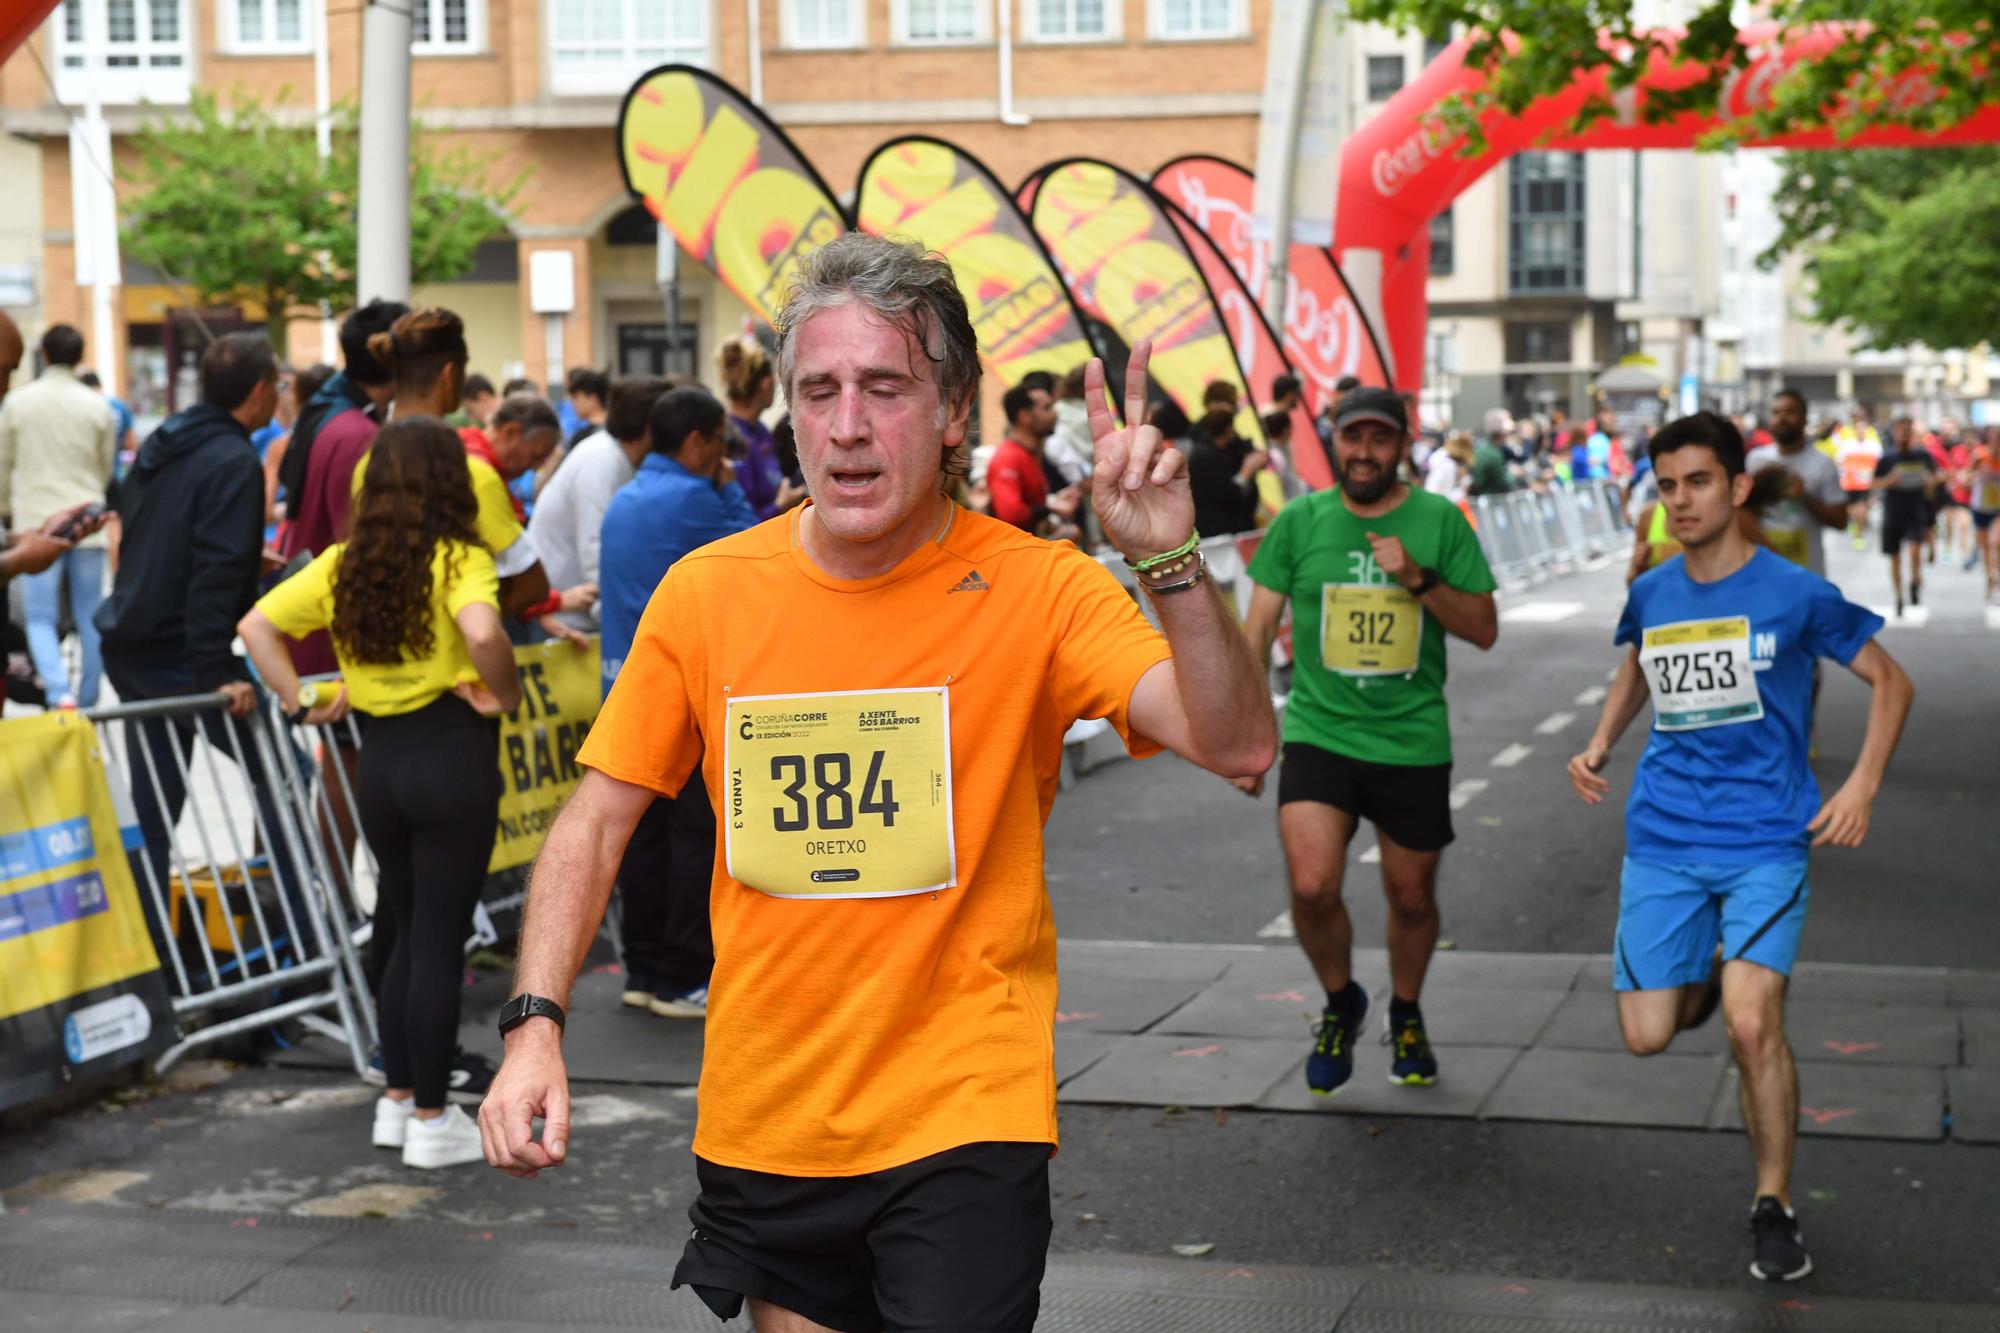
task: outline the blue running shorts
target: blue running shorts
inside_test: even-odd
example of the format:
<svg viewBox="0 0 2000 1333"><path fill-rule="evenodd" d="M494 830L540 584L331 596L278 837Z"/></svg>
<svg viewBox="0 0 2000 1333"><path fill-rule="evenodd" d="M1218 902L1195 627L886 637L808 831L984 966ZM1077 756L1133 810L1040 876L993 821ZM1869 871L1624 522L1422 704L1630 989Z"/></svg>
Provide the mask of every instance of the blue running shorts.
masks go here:
<svg viewBox="0 0 2000 1333"><path fill-rule="evenodd" d="M1666 989L1705 981L1711 972L1716 944L1722 944L1724 960L1747 960L1788 976L1796 959L1808 900L1807 867L1805 857L1756 865L1664 864L1638 861L1628 857L1623 862L1619 917L1614 946L1614 986L1619 991Z"/></svg>

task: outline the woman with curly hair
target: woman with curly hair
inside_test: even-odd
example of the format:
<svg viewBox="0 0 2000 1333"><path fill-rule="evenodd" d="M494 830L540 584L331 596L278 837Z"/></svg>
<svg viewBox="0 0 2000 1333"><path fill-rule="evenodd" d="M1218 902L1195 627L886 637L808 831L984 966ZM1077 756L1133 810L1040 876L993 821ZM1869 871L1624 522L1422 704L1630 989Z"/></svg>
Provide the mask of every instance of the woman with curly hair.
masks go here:
<svg viewBox="0 0 2000 1333"><path fill-rule="evenodd" d="M363 830L379 865L378 914L386 907L396 940L380 990L379 1023L387 1091L376 1104L373 1139L377 1147L401 1148L405 1166L433 1168L478 1161L482 1155L477 1126L446 1098L460 1011L461 950L494 841L500 792L496 715L519 706L521 688L510 644L501 623L495 562L476 530L477 504L458 435L437 419L394 420L375 438L347 538L264 596L238 625L239 632L268 688L286 703L294 722L324 723L354 710L364 724L356 796ZM330 700L300 684L283 641L329 628L344 685Z"/></svg>

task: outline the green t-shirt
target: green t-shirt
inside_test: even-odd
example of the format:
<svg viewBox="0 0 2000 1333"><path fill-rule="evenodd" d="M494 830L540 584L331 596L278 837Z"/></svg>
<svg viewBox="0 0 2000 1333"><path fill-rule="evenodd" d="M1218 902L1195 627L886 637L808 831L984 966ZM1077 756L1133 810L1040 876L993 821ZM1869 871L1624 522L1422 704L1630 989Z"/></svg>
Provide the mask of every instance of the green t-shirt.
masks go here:
<svg viewBox="0 0 2000 1333"><path fill-rule="evenodd" d="M1378 567L1367 534L1399 538L1414 561L1437 571L1443 584L1465 593L1491 593L1496 585L1473 530L1457 507L1443 497L1413 488L1394 511L1371 518L1354 516L1337 487L1308 494L1284 508L1268 530L1249 567L1253 581L1292 600L1295 669L1282 735L1361 761L1425 767L1452 760L1448 715L1443 693L1446 676L1446 634L1441 624ZM1323 640L1323 609L1331 604L1334 617Z"/></svg>
<svg viewBox="0 0 2000 1333"><path fill-rule="evenodd" d="M1513 489L1506 454L1491 441L1482 441L1476 448L1471 469L1469 493L1474 496L1505 493Z"/></svg>

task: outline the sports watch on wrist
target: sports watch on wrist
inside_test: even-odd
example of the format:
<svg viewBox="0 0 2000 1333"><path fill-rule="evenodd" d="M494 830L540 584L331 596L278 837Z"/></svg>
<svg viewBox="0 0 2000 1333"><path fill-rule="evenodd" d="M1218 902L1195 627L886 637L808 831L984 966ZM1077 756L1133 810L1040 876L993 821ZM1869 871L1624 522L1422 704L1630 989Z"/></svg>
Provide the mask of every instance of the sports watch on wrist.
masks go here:
<svg viewBox="0 0 2000 1333"><path fill-rule="evenodd" d="M566 1016L564 1010L553 1001L543 997L523 993L510 998L501 1008L498 1023L499 1032L505 1035L532 1017L547 1017L555 1023L559 1031L565 1028Z"/></svg>
<svg viewBox="0 0 2000 1333"><path fill-rule="evenodd" d="M297 703L295 709L286 715L287 721L293 725L302 725L308 715L319 702L319 689L315 683L305 682L300 685L297 695Z"/></svg>
<svg viewBox="0 0 2000 1333"><path fill-rule="evenodd" d="M1434 568L1424 567L1419 570L1420 576L1417 586L1411 590L1414 595L1420 597L1427 593L1439 585L1441 581L1440 576Z"/></svg>

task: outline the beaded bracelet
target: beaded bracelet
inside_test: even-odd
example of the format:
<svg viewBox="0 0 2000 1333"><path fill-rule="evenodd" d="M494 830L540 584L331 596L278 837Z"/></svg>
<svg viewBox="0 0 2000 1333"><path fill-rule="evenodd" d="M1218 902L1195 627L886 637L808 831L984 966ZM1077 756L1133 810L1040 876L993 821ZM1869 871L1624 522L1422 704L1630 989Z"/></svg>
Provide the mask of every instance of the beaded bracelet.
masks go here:
<svg viewBox="0 0 2000 1333"><path fill-rule="evenodd" d="M1142 577L1138 585L1154 595L1167 595L1188 590L1206 580L1207 576L1205 555L1197 550L1194 557L1176 568L1193 565L1192 572L1185 578L1177 582L1164 584L1147 583Z"/></svg>
<svg viewBox="0 0 2000 1333"><path fill-rule="evenodd" d="M1195 530L1184 544L1170 551L1143 558L1137 561L1126 561L1126 567L1135 574L1151 574L1161 567L1180 560L1183 564L1175 568L1184 567L1188 556L1199 551L1201 539L1199 532Z"/></svg>

